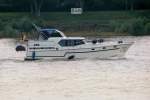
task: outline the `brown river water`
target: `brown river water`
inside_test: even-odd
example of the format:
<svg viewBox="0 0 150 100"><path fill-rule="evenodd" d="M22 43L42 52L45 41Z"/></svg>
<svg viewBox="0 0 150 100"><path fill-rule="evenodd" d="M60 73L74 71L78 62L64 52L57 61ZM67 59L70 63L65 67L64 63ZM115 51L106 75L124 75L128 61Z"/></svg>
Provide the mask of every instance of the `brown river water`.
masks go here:
<svg viewBox="0 0 150 100"><path fill-rule="evenodd" d="M130 41L135 42L128 51L125 56L126 59L105 60L93 59L89 59L69 61L65 60L50 60L28 61L24 61L24 57L25 53L23 52L15 52L15 44L16 46L15 40L11 39L0 39L0 100L150 100L150 37L149 36L145 37L122 37L107 39L115 41L118 40Z"/></svg>

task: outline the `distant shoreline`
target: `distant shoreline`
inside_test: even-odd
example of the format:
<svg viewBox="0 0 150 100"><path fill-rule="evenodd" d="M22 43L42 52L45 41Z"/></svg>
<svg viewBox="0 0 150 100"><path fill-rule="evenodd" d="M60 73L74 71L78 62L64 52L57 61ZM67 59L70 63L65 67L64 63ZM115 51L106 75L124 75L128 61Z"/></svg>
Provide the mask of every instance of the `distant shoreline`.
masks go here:
<svg viewBox="0 0 150 100"><path fill-rule="evenodd" d="M34 34L31 32L33 28L31 24L32 23L34 23L43 28L54 28L58 29L62 31L69 36L127 36L134 35L132 36L150 35L150 15L149 10L143 10L139 11L101 11L89 12L85 12L81 15L72 15L68 12L43 12L40 17L36 17L31 15L30 13L16 12L0 12L0 37L12 37L16 38L18 35L19 31L24 31L29 34L28 35L32 36Z"/></svg>

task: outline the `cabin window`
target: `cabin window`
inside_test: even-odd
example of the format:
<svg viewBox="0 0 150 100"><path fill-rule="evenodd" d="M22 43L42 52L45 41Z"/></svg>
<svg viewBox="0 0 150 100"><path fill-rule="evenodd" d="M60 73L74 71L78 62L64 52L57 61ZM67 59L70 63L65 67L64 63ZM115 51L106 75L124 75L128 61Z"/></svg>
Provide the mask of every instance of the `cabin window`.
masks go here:
<svg viewBox="0 0 150 100"><path fill-rule="evenodd" d="M82 40L74 40L74 44L76 45L80 45L84 44L84 41Z"/></svg>
<svg viewBox="0 0 150 100"><path fill-rule="evenodd" d="M66 40L61 40L59 43L60 46L75 46L84 44L84 41L82 40L68 40L64 39Z"/></svg>
<svg viewBox="0 0 150 100"><path fill-rule="evenodd" d="M52 37L62 37L60 33L56 31L55 31L49 36Z"/></svg>

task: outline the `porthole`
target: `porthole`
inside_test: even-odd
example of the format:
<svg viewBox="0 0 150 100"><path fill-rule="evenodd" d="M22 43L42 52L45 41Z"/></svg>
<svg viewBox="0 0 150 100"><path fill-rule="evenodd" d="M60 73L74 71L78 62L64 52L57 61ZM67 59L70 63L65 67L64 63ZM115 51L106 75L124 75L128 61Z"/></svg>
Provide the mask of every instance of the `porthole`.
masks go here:
<svg viewBox="0 0 150 100"><path fill-rule="evenodd" d="M106 49L106 47L101 48L104 49Z"/></svg>
<svg viewBox="0 0 150 100"><path fill-rule="evenodd" d="M94 48L90 50L96 50Z"/></svg>
<svg viewBox="0 0 150 100"><path fill-rule="evenodd" d="M115 45L112 47L117 48L117 46Z"/></svg>

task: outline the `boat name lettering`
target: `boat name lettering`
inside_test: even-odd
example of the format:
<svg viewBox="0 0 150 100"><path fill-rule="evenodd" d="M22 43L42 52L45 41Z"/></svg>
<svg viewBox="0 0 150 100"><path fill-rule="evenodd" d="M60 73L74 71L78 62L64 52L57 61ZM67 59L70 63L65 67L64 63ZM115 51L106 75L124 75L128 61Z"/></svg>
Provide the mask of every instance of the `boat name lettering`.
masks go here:
<svg viewBox="0 0 150 100"><path fill-rule="evenodd" d="M40 46L40 44L34 44L34 46Z"/></svg>
<svg viewBox="0 0 150 100"><path fill-rule="evenodd" d="M56 49L53 47L40 47L36 48L34 47L32 48L28 48L31 49Z"/></svg>

